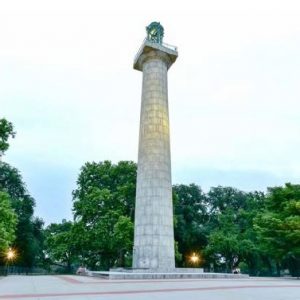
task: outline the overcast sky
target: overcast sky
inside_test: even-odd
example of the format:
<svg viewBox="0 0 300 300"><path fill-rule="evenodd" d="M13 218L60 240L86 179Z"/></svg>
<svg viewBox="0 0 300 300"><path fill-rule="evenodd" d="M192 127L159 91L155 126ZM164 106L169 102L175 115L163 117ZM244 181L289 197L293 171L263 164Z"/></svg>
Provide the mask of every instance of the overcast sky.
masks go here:
<svg viewBox="0 0 300 300"><path fill-rule="evenodd" d="M286 182L300 183L300 1L253 0L249 1L207 1L141 0L112 1L66 0L28 1L0 1L0 118L4 117L14 123L17 133L4 160L20 170L31 194L35 197L37 204L35 214L41 217L48 223L72 218L72 194L80 168L86 161L121 160L137 160L137 153L142 73L132 69L133 59L145 36L145 26L152 21L160 21L165 29L165 42L178 46L179 58L169 71L169 100L170 110L173 183L197 183L206 191L213 185L233 186L246 191L257 190L265 191L268 186L282 185Z"/></svg>

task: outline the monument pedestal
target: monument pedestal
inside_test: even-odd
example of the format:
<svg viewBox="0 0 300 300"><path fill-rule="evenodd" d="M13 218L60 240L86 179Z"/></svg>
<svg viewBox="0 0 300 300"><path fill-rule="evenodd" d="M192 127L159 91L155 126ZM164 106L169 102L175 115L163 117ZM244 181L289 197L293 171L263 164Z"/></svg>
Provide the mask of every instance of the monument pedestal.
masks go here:
<svg viewBox="0 0 300 300"><path fill-rule="evenodd" d="M114 280L122 279L129 280L157 279L210 279L216 278L233 279L247 278L250 276L243 274L219 273L205 273L202 268L185 268L163 269L128 269L118 268L116 269L110 269L110 271L94 271L90 272L90 276L99 277Z"/></svg>

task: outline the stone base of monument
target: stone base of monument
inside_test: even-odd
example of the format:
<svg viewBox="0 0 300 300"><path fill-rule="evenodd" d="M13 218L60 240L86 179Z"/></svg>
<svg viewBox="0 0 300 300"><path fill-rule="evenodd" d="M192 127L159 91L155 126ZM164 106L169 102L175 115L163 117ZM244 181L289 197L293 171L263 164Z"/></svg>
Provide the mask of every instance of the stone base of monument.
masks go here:
<svg viewBox="0 0 300 300"><path fill-rule="evenodd" d="M208 273L204 272L202 268L186 268L164 269L127 269L119 268L117 269L110 269L110 271L90 271L89 274L91 276L104 278L111 279L190 279L203 278L207 279L211 278L232 278L230 279L239 278L247 278L250 276L243 274L217 273Z"/></svg>

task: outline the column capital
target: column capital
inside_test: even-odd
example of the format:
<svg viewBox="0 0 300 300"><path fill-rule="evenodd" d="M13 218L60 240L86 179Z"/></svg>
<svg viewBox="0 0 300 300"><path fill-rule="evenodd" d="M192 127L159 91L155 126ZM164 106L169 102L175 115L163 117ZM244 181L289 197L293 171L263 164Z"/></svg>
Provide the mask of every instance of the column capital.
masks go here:
<svg viewBox="0 0 300 300"><path fill-rule="evenodd" d="M145 40L139 50L136 56L135 56L133 68L137 70L142 71L143 69L143 65L146 61L150 59L154 59L158 58L162 60L166 63L168 69L170 68L173 63L174 63L178 56L177 48L172 46L161 44L151 42L147 40Z"/></svg>

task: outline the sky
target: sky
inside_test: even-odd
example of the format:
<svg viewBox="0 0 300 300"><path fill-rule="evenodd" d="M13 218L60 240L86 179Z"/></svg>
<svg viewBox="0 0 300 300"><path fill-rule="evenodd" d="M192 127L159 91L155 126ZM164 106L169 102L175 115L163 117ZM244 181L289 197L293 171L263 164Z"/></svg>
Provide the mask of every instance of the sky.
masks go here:
<svg viewBox="0 0 300 300"><path fill-rule="evenodd" d="M261 190L266 192L267 187L300 182L300 1L239 0L181 1L168 0L100 1L85 0L19 1L0 1L0 118L5 117L14 124L17 134L3 160L19 169L30 193L36 200L35 215L43 218L46 224L72 218L72 195L81 166L86 162L109 160L115 163L121 160L137 160L142 73L133 69L133 59L146 35L145 26L154 21L159 21L165 28L164 42L178 46L179 57L169 71L169 101L173 184L197 183L207 192L211 186L232 186L245 191Z"/></svg>

